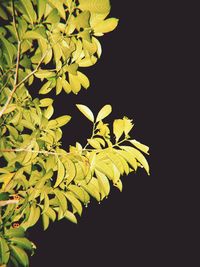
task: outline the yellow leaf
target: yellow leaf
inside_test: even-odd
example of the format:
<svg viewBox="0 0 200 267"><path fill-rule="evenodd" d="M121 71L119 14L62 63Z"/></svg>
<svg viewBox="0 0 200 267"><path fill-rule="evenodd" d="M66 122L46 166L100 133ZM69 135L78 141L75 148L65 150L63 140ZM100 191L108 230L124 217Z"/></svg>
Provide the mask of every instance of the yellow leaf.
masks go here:
<svg viewBox="0 0 200 267"><path fill-rule="evenodd" d="M77 73L79 81L84 88L86 89L90 86L90 82L86 75L85 75L82 73L78 71Z"/></svg>
<svg viewBox="0 0 200 267"><path fill-rule="evenodd" d="M121 148L127 151L135 157L142 165L148 174L149 176L149 167L148 163L146 159L140 151L132 147L128 146L121 146Z"/></svg>
<svg viewBox="0 0 200 267"><path fill-rule="evenodd" d="M79 4L78 8L80 8L82 10L87 10L91 12L92 13L106 13L110 11L110 1L108 0L79 0Z"/></svg>
<svg viewBox="0 0 200 267"><path fill-rule="evenodd" d="M117 27L118 23L119 20L115 18L110 18L108 19L107 19L101 22L94 27L94 33L106 33L112 31Z"/></svg>
<svg viewBox="0 0 200 267"><path fill-rule="evenodd" d="M99 121L104 119L106 117L112 112L112 108L111 105L105 105L99 112L97 116L96 122L100 122Z"/></svg>
<svg viewBox="0 0 200 267"><path fill-rule="evenodd" d="M76 94L80 91L81 87L81 85L79 79L77 75L72 75L70 72L69 74L69 82L71 86L72 92Z"/></svg>
<svg viewBox="0 0 200 267"><path fill-rule="evenodd" d="M94 122L94 116L91 110L86 106L81 104L77 104L76 106L81 112L82 113L91 121Z"/></svg>
<svg viewBox="0 0 200 267"><path fill-rule="evenodd" d="M16 173L4 173L6 174L2 174L0 177L0 181L3 182L2 190L4 190L10 182L13 177L15 174Z"/></svg>
<svg viewBox="0 0 200 267"><path fill-rule="evenodd" d="M124 123L122 119L116 119L115 121L114 119L113 127L113 131L115 135L116 139L116 141L118 141L122 135L124 130Z"/></svg>
<svg viewBox="0 0 200 267"><path fill-rule="evenodd" d="M95 173L98 180L99 186L105 195L106 196L108 196L110 191L110 184L108 178L101 172L97 170L95 170ZM102 193L101 191L101 195L103 195Z"/></svg>
<svg viewBox="0 0 200 267"><path fill-rule="evenodd" d="M143 152L149 155L148 150L149 152L149 147L141 143L134 139L135 140L129 140L129 142L130 142L136 147Z"/></svg>
<svg viewBox="0 0 200 267"><path fill-rule="evenodd" d="M63 181L65 174L65 170L64 166L60 160L58 160L58 170L57 175L56 182L54 186L54 188L59 186L59 184Z"/></svg>

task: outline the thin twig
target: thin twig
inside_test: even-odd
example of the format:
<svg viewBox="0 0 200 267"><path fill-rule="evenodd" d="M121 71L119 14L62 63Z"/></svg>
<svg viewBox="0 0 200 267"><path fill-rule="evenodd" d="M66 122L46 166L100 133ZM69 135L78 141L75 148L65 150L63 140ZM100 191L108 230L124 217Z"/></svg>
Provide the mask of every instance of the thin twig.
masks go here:
<svg viewBox="0 0 200 267"><path fill-rule="evenodd" d="M17 36L18 42L17 56L16 63L15 76L13 89L10 94L4 106L0 112L0 119L7 108L17 88L18 76L19 69L20 55L21 45L21 41L20 41L16 26L15 12L14 3L12 0L13 19L13 25Z"/></svg>
<svg viewBox="0 0 200 267"><path fill-rule="evenodd" d="M65 154L64 153L54 152L42 150L34 150L26 149L20 148L22 149L18 148L20 149L0 149L0 152L4 152L2 153L7 152L28 152L42 154L57 155L63 155L63 156L66 155L66 153L69 154L71 153L66 152Z"/></svg>
<svg viewBox="0 0 200 267"><path fill-rule="evenodd" d="M48 52L48 50L47 50L42 57L40 61L35 69L36 70L34 70L26 76L26 77L13 87L13 89L10 94L3 108L0 112L0 119L7 108L13 96L13 95L18 87L20 86L35 73L36 73L38 69L43 61Z"/></svg>

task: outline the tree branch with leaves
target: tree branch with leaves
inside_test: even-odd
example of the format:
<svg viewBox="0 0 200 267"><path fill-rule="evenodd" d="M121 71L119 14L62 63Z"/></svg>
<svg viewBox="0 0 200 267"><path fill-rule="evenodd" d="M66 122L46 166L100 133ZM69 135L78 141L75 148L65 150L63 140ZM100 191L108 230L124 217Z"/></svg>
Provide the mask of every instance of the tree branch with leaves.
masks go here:
<svg viewBox="0 0 200 267"><path fill-rule="evenodd" d="M95 118L90 108L82 104L76 104L77 108L91 123L92 132L84 147L78 142L67 151L61 145L62 132L61 128L71 120L71 116L65 115L58 117L54 117L53 98L32 98L29 91L34 82L40 83L39 94L44 95L54 89L57 95L62 92L78 94L81 88L87 89L90 85L89 79L79 68L89 67L95 64L101 56L102 48L98 38L115 29L118 23L117 18L107 18L110 12L110 0L11 0L2 0L0 4L0 17L1 21L0 34L0 266L29 266L29 257L34 254L35 246L26 236L26 231L42 219L44 230L55 220L67 219L77 224L77 216L81 216L83 207L88 205L91 198L95 199L99 202L108 197L110 190L110 183L122 191L121 177L135 171L140 167L144 168L149 175L149 166L144 154L148 154L148 147L129 136L133 126L132 120L126 117L114 120L111 126L104 121L112 111L111 105L104 105Z"/></svg>

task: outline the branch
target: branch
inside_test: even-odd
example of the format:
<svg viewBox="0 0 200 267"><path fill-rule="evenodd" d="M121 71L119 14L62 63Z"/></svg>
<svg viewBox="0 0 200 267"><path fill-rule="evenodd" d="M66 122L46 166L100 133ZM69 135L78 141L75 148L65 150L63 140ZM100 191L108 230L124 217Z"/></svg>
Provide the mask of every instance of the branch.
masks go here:
<svg viewBox="0 0 200 267"><path fill-rule="evenodd" d="M18 148L20 149L0 149L0 152L4 152L2 153L7 152L28 152L41 154L56 155L61 155L65 156L67 154L61 153L48 151L42 150L34 150L26 149L20 148L22 149ZM71 154L69 153L65 152L68 154Z"/></svg>
<svg viewBox="0 0 200 267"><path fill-rule="evenodd" d="M14 0L12 0L12 5L13 19L13 23L17 38L18 42L20 42L20 40L16 25L16 21L15 12Z"/></svg>
<svg viewBox="0 0 200 267"><path fill-rule="evenodd" d="M19 200L4 200L0 201L0 207L12 204L18 204Z"/></svg>
<svg viewBox="0 0 200 267"><path fill-rule="evenodd" d="M43 61L49 50L47 50L42 57L36 68L30 73L22 80L18 83L19 84L14 85L13 89L10 94L3 108L0 112L0 119L7 108L17 88L21 85L35 73L36 73L38 69ZM18 68L16 65L16 69L18 72ZM17 80L15 75L15 81ZM17 65L19 66L18 63Z"/></svg>
<svg viewBox="0 0 200 267"><path fill-rule="evenodd" d="M14 1L12 1L13 20L13 23L14 27L17 37L18 43L17 56L16 65L15 74L14 85L13 89L10 94L4 106L0 112L0 119L7 108L17 88L18 76L19 66L20 58L21 42L19 38L19 36L16 25L15 10L14 5Z"/></svg>

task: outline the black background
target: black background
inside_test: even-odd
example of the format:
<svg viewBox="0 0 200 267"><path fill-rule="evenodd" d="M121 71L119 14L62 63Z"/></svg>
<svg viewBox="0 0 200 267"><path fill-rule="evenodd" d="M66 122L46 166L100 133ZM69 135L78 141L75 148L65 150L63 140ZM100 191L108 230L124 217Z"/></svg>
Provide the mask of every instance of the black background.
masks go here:
<svg viewBox="0 0 200 267"><path fill-rule="evenodd" d="M178 71L176 67L180 51L176 46L176 39L179 32L174 27L179 28L177 23L172 25L173 16L176 11L166 4L149 1L139 1L139 4L131 1L112 1L111 15L120 19L119 26L114 32L107 34L101 38L103 53L101 58L95 66L83 70L88 76L91 82L91 86L87 91L83 89L77 96L62 94L57 97L55 101L56 115L69 114L73 117L71 123L64 127L63 144L65 148L77 141L83 144L90 133L91 125L75 107L75 103L81 103L89 106L96 114L102 106L109 103L114 108L109 120L110 124L114 118L120 118L125 115L134 120L135 125L132 136L136 139L149 145L151 154L148 160L151 168L151 177L142 170L123 178L123 192L121 193L113 188L109 198L99 205L94 200L86 210L85 208L77 226L65 220L50 225L45 233L40 226L30 230L29 234L31 239L36 243L37 247L36 255L31 258L31 266L89 266L148 266L164 266L168 263L172 266L178 266L177 251L177 234L179 228L176 224L176 212L171 210L171 198L176 186L169 182L171 173L165 168L164 162L168 160L165 155L169 147L167 141L173 132L169 117L172 112L176 98L177 79ZM175 116L179 116L178 109ZM168 192L169 184L171 187ZM173 257L177 258L172 261Z"/></svg>

